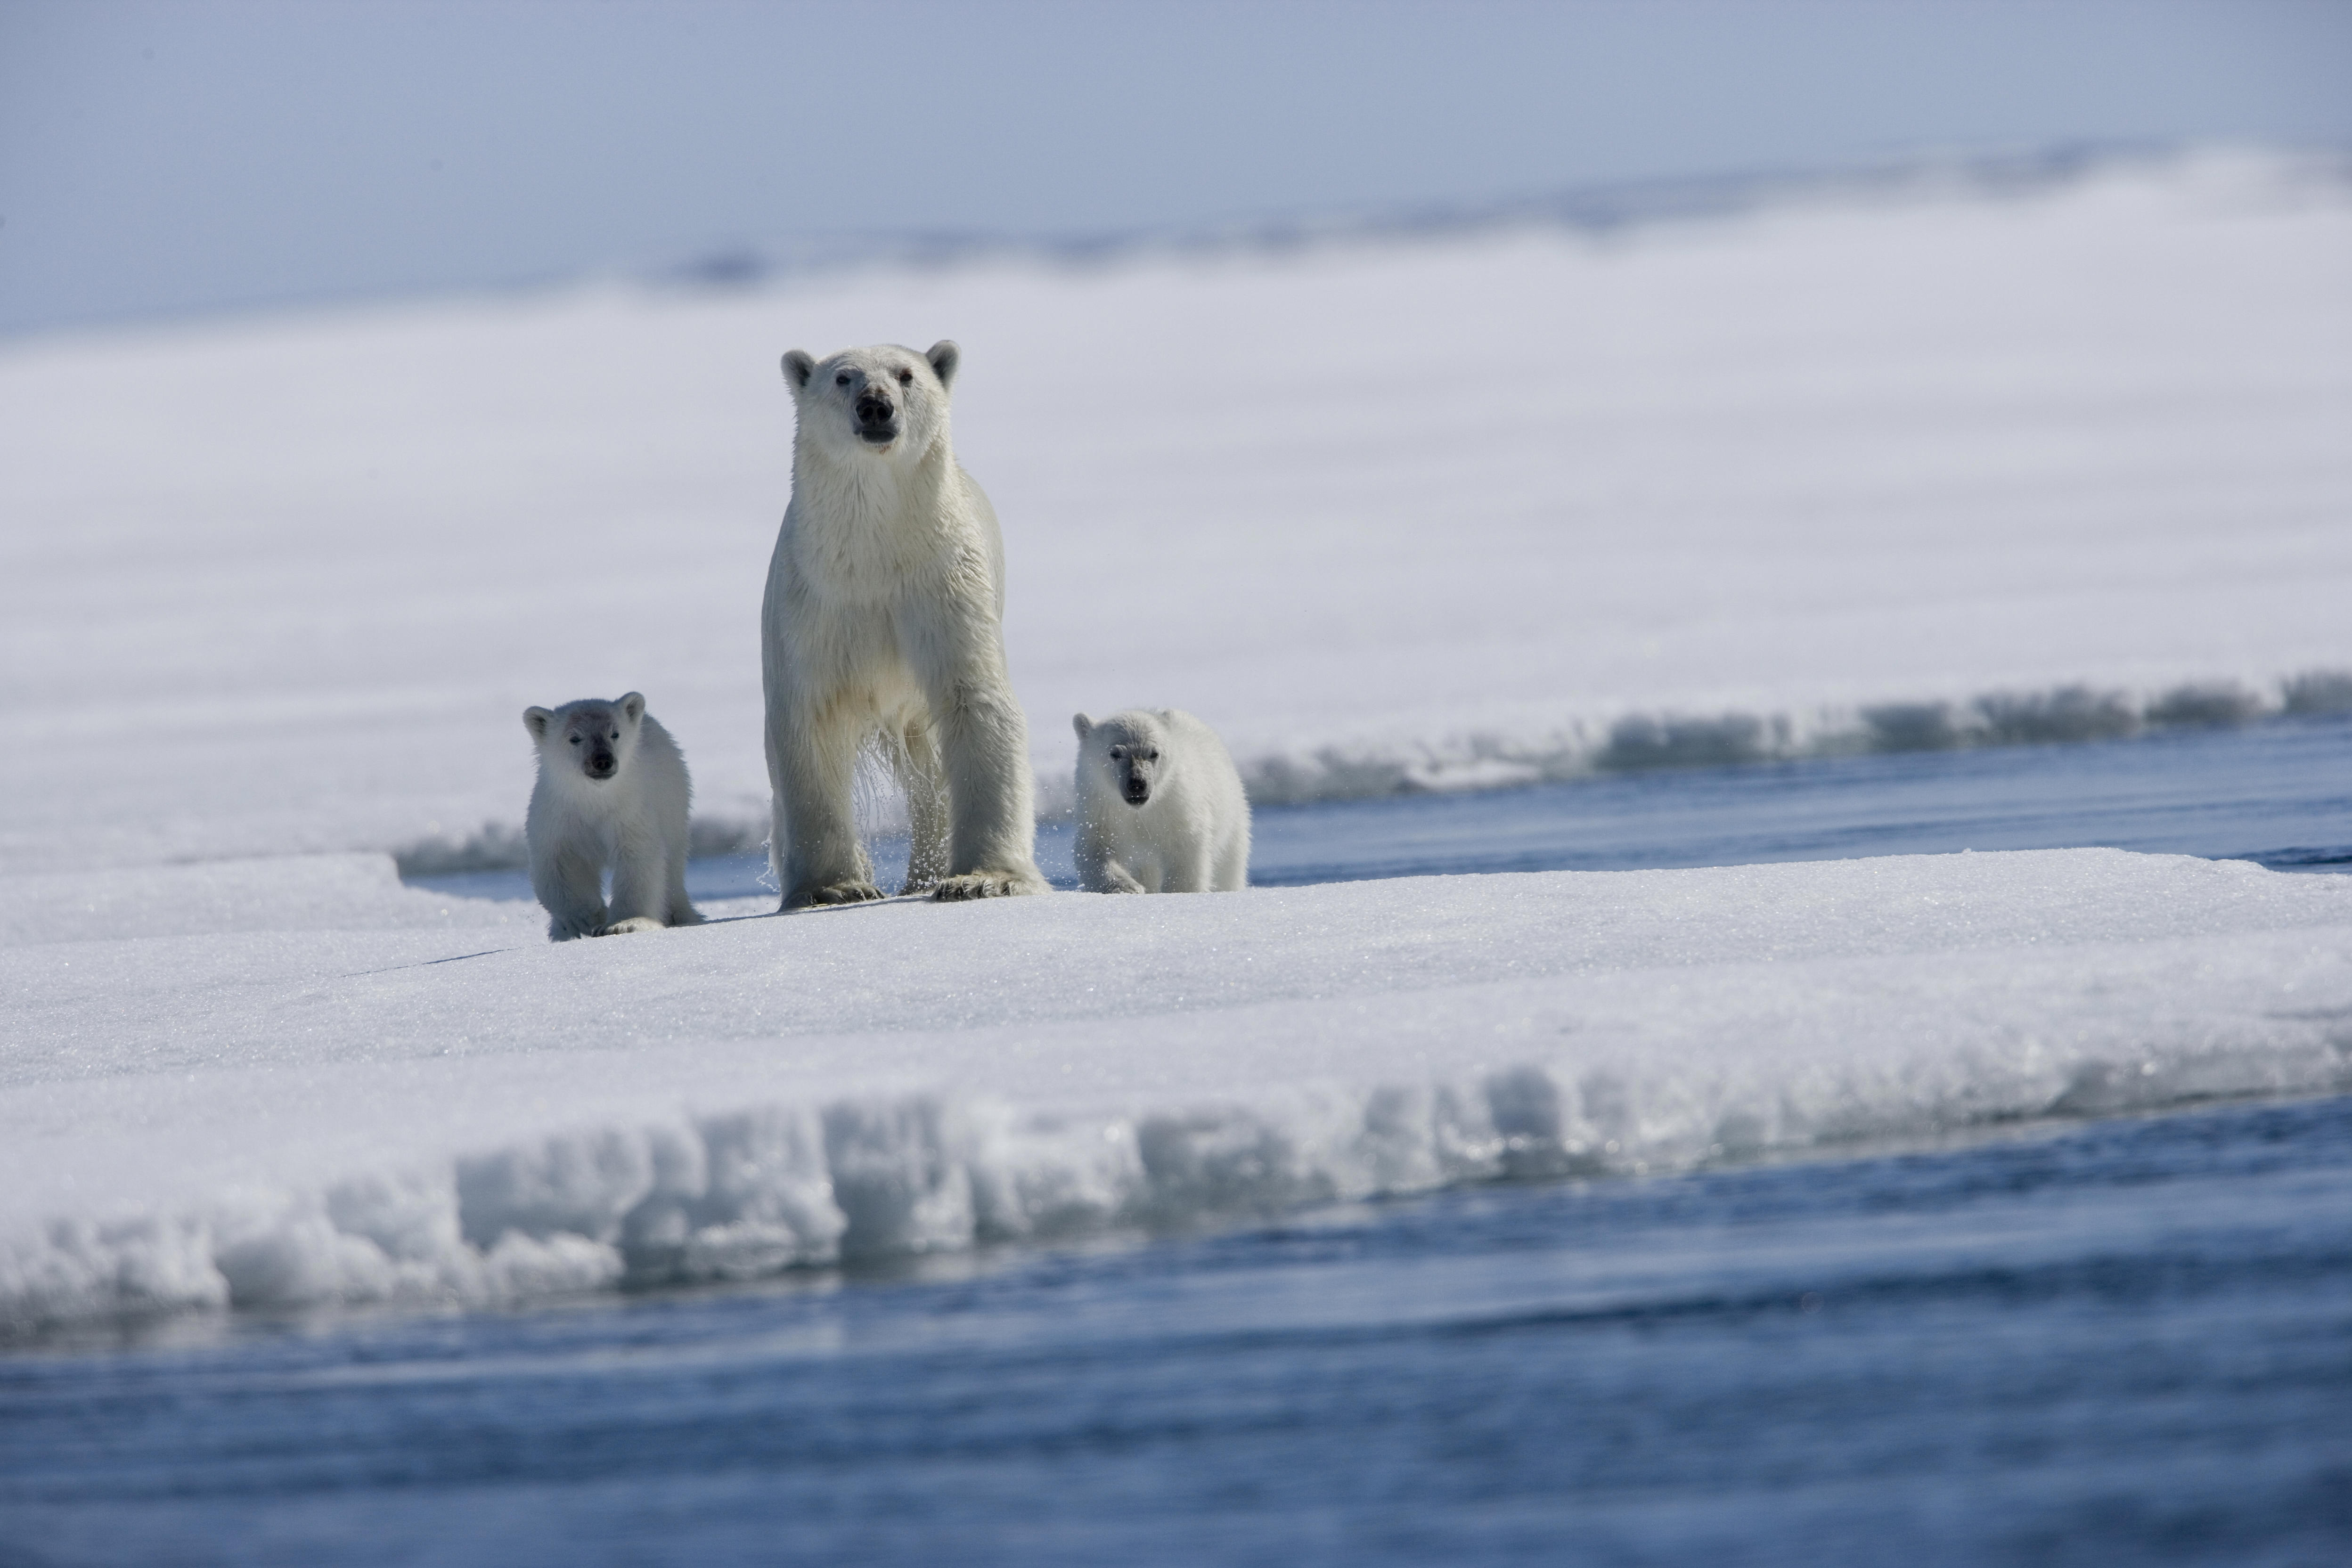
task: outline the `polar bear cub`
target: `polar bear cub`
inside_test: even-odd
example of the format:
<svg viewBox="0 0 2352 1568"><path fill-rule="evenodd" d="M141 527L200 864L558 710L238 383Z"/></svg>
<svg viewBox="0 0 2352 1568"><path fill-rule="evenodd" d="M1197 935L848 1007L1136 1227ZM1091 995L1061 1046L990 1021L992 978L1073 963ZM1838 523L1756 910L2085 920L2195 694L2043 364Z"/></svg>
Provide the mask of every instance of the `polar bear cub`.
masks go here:
<svg viewBox="0 0 2352 1568"><path fill-rule="evenodd" d="M525 820L531 884L550 917L551 942L702 923L685 889L690 780L680 752L664 727L646 711L646 698L633 690L616 700L583 700L551 709L529 707L523 720L538 748L538 776ZM606 868L613 872L613 899L608 910L603 892Z"/></svg>
<svg viewBox="0 0 2352 1568"><path fill-rule="evenodd" d="M908 795L913 845L905 892L929 891L941 900L1046 892L1034 858L1034 818L1024 714L1012 689L1003 647L1004 552L997 521L985 494L959 464L951 444L950 395L961 358L956 344L943 340L923 353L893 344L846 350L820 361L796 349L782 358L796 409L791 498L772 554L761 615L766 753L773 797L772 851L785 910L881 898L854 819L854 777L859 752L874 743L897 770Z"/></svg>
<svg viewBox="0 0 2352 1568"><path fill-rule="evenodd" d="M1078 819L1075 856L1082 888L1097 892L1182 892L1239 889L1246 887L1251 830L1249 807L1238 773L1223 743L1209 725L1180 710L1129 710L1097 722L1082 712L1072 721L1080 743L1076 779Z"/></svg>

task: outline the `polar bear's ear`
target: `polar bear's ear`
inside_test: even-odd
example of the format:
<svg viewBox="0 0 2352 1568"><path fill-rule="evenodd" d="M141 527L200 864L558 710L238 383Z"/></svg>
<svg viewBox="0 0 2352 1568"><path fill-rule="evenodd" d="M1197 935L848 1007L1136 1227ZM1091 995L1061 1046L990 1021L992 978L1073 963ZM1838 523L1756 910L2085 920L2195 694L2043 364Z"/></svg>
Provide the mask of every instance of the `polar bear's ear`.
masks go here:
<svg viewBox="0 0 2352 1568"><path fill-rule="evenodd" d="M805 388L814 370L814 361L806 352L795 349L785 353L782 362L783 373L789 384L797 391Z"/></svg>
<svg viewBox="0 0 2352 1568"><path fill-rule="evenodd" d="M1073 727L1077 737L1083 742L1090 732L1095 722L1085 712L1078 712L1073 716Z"/></svg>
<svg viewBox="0 0 2352 1568"><path fill-rule="evenodd" d="M646 700L641 693L632 691L625 694L620 700L619 705L627 721L633 724L638 722L645 711Z"/></svg>
<svg viewBox="0 0 2352 1568"><path fill-rule="evenodd" d="M960 347L951 340L940 340L928 352L926 357L943 388L950 386L960 363Z"/></svg>
<svg viewBox="0 0 2352 1568"><path fill-rule="evenodd" d="M527 730L535 741L543 740L555 716L551 710L541 707L533 706L527 709L522 717Z"/></svg>

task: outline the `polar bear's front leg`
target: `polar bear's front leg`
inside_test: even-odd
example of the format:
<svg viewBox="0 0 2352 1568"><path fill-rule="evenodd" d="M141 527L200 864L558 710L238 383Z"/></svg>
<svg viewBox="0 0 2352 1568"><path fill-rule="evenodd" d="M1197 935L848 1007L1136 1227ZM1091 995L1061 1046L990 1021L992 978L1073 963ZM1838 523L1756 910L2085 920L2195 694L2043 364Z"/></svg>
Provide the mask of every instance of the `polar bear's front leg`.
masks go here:
<svg viewBox="0 0 2352 1568"><path fill-rule="evenodd" d="M1210 891L1213 887L1212 849L1205 842L1184 846L1181 853L1170 858L1163 873L1161 891L1172 893Z"/></svg>
<svg viewBox="0 0 2352 1568"><path fill-rule="evenodd" d="M933 893L941 901L1047 892L1048 885L1034 867L1034 786L1027 755L1025 719L1011 693L998 652L980 677L931 683L931 706L944 756L950 816L949 870Z"/></svg>
<svg viewBox="0 0 2352 1568"><path fill-rule="evenodd" d="M606 935L666 928L668 911L668 885L673 878L666 848L655 829L638 824L623 829L615 847L613 889L606 923L596 934Z"/></svg>
<svg viewBox="0 0 2352 1568"><path fill-rule="evenodd" d="M948 790L929 724L919 721L906 727L891 759L907 802L909 819L909 857L906 879L900 889L900 896L932 891L948 871L950 863L950 821Z"/></svg>
<svg viewBox="0 0 2352 1568"><path fill-rule="evenodd" d="M532 844L530 879L535 896L550 914L549 938L552 942L598 935L609 919L603 895L603 868L599 858L583 851L576 843Z"/></svg>
<svg viewBox="0 0 2352 1568"><path fill-rule="evenodd" d="M853 808L856 742L838 716L828 714L825 721L797 721L778 715L772 705L768 747L773 800L773 831L782 910L863 901L884 897L873 881L870 863L855 829Z"/></svg>
<svg viewBox="0 0 2352 1568"><path fill-rule="evenodd" d="M1074 861L1081 888L1087 891L1103 893L1141 893L1149 890L1116 857L1110 845L1094 819L1085 815L1085 804L1082 799L1080 821L1074 847Z"/></svg>

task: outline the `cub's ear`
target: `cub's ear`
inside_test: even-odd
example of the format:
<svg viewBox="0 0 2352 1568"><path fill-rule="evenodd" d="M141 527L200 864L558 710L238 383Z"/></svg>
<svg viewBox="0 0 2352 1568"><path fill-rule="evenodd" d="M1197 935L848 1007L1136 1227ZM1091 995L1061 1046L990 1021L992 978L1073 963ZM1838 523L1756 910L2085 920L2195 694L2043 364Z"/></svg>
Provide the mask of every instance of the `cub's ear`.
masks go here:
<svg viewBox="0 0 2352 1568"><path fill-rule="evenodd" d="M1073 727L1077 737L1083 742L1090 732L1094 723L1090 717L1082 711L1073 716Z"/></svg>
<svg viewBox="0 0 2352 1568"><path fill-rule="evenodd" d="M646 710L646 700L640 692L629 691L620 700L619 705L626 720L633 724L640 721Z"/></svg>
<svg viewBox="0 0 2352 1568"><path fill-rule="evenodd" d="M522 717L527 730L535 741L543 740L555 716L553 712L546 708L534 706L527 709Z"/></svg>
<svg viewBox="0 0 2352 1568"><path fill-rule="evenodd" d="M782 363L784 376L796 392L806 387L814 370L815 362L806 352L795 349L784 353Z"/></svg>
<svg viewBox="0 0 2352 1568"><path fill-rule="evenodd" d="M926 357L943 388L950 387L960 363L960 347L951 340L940 340L928 352Z"/></svg>

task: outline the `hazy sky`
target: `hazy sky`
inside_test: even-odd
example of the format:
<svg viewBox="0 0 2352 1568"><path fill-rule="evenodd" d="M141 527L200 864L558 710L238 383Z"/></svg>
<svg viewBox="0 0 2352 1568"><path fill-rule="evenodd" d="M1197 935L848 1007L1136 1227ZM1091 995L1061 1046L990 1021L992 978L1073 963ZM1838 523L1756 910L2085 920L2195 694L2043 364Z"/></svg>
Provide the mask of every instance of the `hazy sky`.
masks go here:
<svg viewBox="0 0 2352 1568"><path fill-rule="evenodd" d="M827 4L250 3L0 0L0 331L522 280L606 266L671 262L746 242L929 230L1018 236L1076 235L1306 210L1484 200L1639 176L1827 166L1921 147L2018 147L2081 139L2231 140L2352 146L2352 5L2340 0L1661 0L1579 4L1185 3Z"/></svg>

